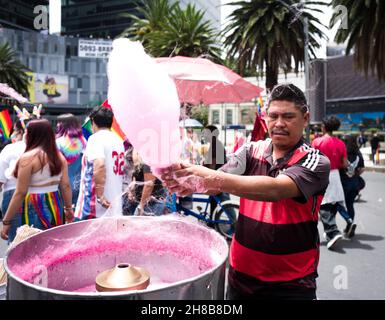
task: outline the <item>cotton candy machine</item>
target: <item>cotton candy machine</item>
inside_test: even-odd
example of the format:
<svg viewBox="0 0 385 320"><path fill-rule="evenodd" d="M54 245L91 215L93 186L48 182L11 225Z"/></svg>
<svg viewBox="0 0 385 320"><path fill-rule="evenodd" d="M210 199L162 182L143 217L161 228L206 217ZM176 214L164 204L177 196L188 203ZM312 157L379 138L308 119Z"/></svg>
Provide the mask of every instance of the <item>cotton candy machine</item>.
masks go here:
<svg viewBox="0 0 385 320"><path fill-rule="evenodd" d="M228 243L215 231L194 223L171 217L131 217L111 217L79 222L58 227L37 234L25 240L9 251L5 259L5 268L8 275L7 292L7 299L131 299L224 299L225 264L228 253ZM105 292L96 290L95 279L107 270L118 268L119 272L132 266L148 271L150 280L146 289L137 290Z"/></svg>

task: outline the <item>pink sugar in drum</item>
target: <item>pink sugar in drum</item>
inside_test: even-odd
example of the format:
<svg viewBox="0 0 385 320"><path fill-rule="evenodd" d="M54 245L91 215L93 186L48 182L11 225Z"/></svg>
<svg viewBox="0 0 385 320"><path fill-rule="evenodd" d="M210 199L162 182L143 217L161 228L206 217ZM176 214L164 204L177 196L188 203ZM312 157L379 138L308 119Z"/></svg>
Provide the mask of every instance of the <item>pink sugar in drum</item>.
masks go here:
<svg viewBox="0 0 385 320"><path fill-rule="evenodd" d="M215 231L204 226L171 216L165 217L142 217L131 216L102 218L69 224L44 231L27 239L9 251L5 259L5 268L8 275L7 291L7 299L149 299L224 299L225 265L228 253L228 243ZM144 268L150 273L150 283L146 289L142 290L111 292L97 292L95 285L95 278L100 273L121 263L125 263Z"/></svg>

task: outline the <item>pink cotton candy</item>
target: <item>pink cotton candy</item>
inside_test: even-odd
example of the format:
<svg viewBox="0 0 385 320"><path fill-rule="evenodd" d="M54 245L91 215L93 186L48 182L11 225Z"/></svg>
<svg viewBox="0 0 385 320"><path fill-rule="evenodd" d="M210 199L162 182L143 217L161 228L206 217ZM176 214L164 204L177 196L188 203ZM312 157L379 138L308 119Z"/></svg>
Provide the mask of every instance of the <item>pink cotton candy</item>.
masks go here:
<svg viewBox="0 0 385 320"><path fill-rule="evenodd" d="M108 98L116 119L121 128L144 161L154 169L165 167L179 160L181 145L179 130L179 123L180 105L175 84L165 71L156 63L154 59L147 55L139 42L133 42L128 39L121 38L113 41L113 49L110 55L108 65L108 77L109 81Z"/></svg>

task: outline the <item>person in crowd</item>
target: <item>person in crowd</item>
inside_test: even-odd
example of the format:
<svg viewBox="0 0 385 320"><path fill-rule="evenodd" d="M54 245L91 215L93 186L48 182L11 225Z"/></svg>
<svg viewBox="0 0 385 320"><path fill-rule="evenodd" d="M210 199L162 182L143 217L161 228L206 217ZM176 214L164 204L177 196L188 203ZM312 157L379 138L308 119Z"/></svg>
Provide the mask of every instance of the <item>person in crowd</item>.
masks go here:
<svg viewBox="0 0 385 320"><path fill-rule="evenodd" d="M339 170L347 167L347 154L346 147L343 141L337 137L332 133L340 128L340 120L333 116L323 119L322 126L323 136L315 139L312 144L312 147L319 150L329 158L331 169L329 179L329 184L324 196L320 209L320 216L324 229L324 236L327 241L327 248L331 251L342 238L342 235L338 228L336 221L336 215L338 207L341 206L345 207L345 201L343 189L341 182Z"/></svg>
<svg viewBox="0 0 385 320"><path fill-rule="evenodd" d="M162 184L162 182L151 173L151 168L142 161L139 153L135 150L133 150L133 167L134 169L132 177L132 182L127 193L128 197L128 201L123 210L123 215L152 215L159 216L165 214L166 204L166 191Z"/></svg>
<svg viewBox="0 0 385 320"><path fill-rule="evenodd" d="M19 118L14 124L12 133L9 140L13 142L6 145L0 154L0 184L2 188L3 194L1 209L2 213L5 214L16 188L16 179L13 174L14 169L17 162L21 155L24 153L26 146L25 142L23 138L25 131L24 126L31 120L36 119L35 115L22 121ZM12 219L8 237L8 243L12 242L16 235L17 228L21 226L22 220L21 211L18 211Z"/></svg>
<svg viewBox="0 0 385 320"><path fill-rule="evenodd" d="M183 134L182 157L182 160L187 161L190 163L195 163L194 156L194 150L193 133L193 129L191 128L186 128Z"/></svg>
<svg viewBox="0 0 385 320"><path fill-rule="evenodd" d="M350 135L346 138L347 155L348 165L345 169L340 169L341 180L344 192L346 205L348 216L346 228L344 229L344 233L347 238L352 238L355 234L356 225L354 221L355 216L354 201L360 190L360 176L364 171L364 162L363 157L360 151L354 136Z"/></svg>
<svg viewBox="0 0 385 320"><path fill-rule="evenodd" d="M200 164L201 162L201 152L200 154L201 147L201 143L199 138L197 132L193 132L192 138L193 144L193 163L196 164Z"/></svg>
<svg viewBox="0 0 385 320"><path fill-rule="evenodd" d="M378 164L378 161L376 160L376 156L380 146L380 138L379 138L377 133L374 133L370 141L371 148L372 160L374 165Z"/></svg>
<svg viewBox="0 0 385 320"><path fill-rule="evenodd" d="M133 157L133 147L127 137L123 142L124 148L124 157L123 178L123 190L127 190L132 180L132 176L134 168Z"/></svg>
<svg viewBox="0 0 385 320"><path fill-rule="evenodd" d="M1 232L1 237L7 240L11 227L11 222L21 207L23 213L22 222L39 229L47 229L72 221L73 217L73 210L71 200L71 188L69 183L67 163L64 157L58 150L56 146L54 133L51 125L48 120L44 119L30 121L26 127L26 146L25 151L20 157L16 164L14 171L14 176L17 180L16 189L13 195L3 220L3 228Z"/></svg>
<svg viewBox="0 0 385 320"><path fill-rule="evenodd" d="M227 162L226 156L226 152L225 148L223 144L219 138L219 131L216 126L211 124L206 126L203 131L203 136L205 141L209 143L209 148L207 152L204 156L202 165L213 170L217 170L223 166ZM222 202L230 200L230 195L226 192L222 192L217 195ZM217 205L215 199L210 199L210 212L212 216ZM231 210L233 220L236 220L235 211Z"/></svg>
<svg viewBox="0 0 385 320"><path fill-rule="evenodd" d="M83 135L81 125L77 117L72 114L64 114L57 117L56 138L56 143L59 150L66 159L68 166L68 173L72 191L72 202L75 206L79 193L80 180L81 172L81 163L86 144L86 141Z"/></svg>
<svg viewBox="0 0 385 320"><path fill-rule="evenodd" d="M226 164L216 171L206 167L177 163L163 170L161 178L170 190L182 196L198 190L211 194L227 192L241 197L240 210L235 233L230 249L227 299L316 299L316 281L319 256L319 239L317 227L319 207L328 184L330 163L326 156L313 148L302 138L303 131L309 122L309 110L303 91L291 84L277 85L271 92L267 105L266 115L268 131L271 138L245 144L234 154L229 156Z"/></svg>
<svg viewBox="0 0 385 320"><path fill-rule="evenodd" d="M101 217L109 207L113 201L117 201L121 198L123 185L124 149L123 141L117 135L110 130L113 122L113 113L111 109L100 106L96 106L89 116L91 121L93 134L89 137L82 161L81 180L78 198L75 211L75 220L82 220Z"/></svg>
<svg viewBox="0 0 385 320"><path fill-rule="evenodd" d="M366 145L367 139L363 132L362 133L362 130L357 138L357 143L359 148L365 147Z"/></svg>

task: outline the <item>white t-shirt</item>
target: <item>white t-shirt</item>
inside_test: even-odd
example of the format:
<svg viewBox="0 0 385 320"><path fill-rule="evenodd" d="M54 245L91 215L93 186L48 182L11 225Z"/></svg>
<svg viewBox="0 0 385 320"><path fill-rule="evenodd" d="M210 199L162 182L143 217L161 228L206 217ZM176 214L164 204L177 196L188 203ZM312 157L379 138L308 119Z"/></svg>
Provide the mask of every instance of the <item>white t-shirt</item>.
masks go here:
<svg viewBox="0 0 385 320"><path fill-rule="evenodd" d="M82 169L79 195L75 211L75 218L82 220L98 217L104 214L106 210L96 201L96 191L93 170L93 163L95 159L104 159L106 172L106 180L104 188L104 196L111 204L122 195L123 184L124 150L123 141L114 133L106 129L102 129L89 137L82 161Z"/></svg>
<svg viewBox="0 0 385 320"><path fill-rule="evenodd" d="M0 182L3 183L3 191L16 190L16 179L13 175L14 170L17 162L20 157L25 151L26 145L24 141L20 141L6 145L0 154Z"/></svg>

